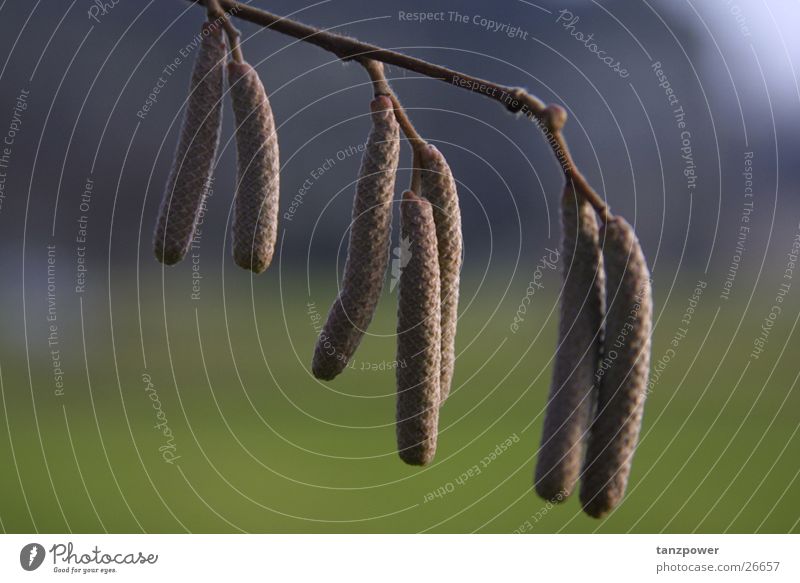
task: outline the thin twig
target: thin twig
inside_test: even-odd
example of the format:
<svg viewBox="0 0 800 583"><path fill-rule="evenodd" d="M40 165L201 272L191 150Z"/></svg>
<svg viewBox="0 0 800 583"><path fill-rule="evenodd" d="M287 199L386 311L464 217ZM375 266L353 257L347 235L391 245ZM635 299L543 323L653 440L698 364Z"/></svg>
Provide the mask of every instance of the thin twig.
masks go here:
<svg viewBox="0 0 800 583"><path fill-rule="evenodd" d="M408 117L405 111L396 95L392 90L385 77L382 63L374 60L362 57L358 59L359 63L363 66L368 73L373 83L375 95L384 95L388 97L392 100L395 115L400 126L407 138L411 143L412 147L417 147L417 144L424 144L425 142L419 134Z"/></svg>
<svg viewBox="0 0 800 583"><path fill-rule="evenodd" d="M395 116L412 149L413 158L411 183L409 189L419 195L421 182L420 157L421 150L427 143L419 134L411 121L396 95L391 88L384 74L383 63L359 56L358 61L368 73L373 84L375 96L383 95L390 98Z"/></svg>
<svg viewBox="0 0 800 583"><path fill-rule="evenodd" d="M231 58L237 63L243 63L244 61L239 41L240 33L230 21L229 14L222 9L218 0L206 0L205 4L207 9L208 20L216 20L220 21L226 34L230 46Z"/></svg>
<svg viewBox="0 0 800 583"><path fill-rule="evenodd" d="M561 167L566 179L571 182L577 192L587 200L601 216L605 222L611 215L605 202L592 188L574 164L561 131L566 120L566 111L558 105L547 105L540 99L521 88L506 86L456 71L440 65L302 23L232 0L188 0L208 7L208 2L219 3L223 10L231 16L263 26L327 50L343 60L362 60L366 58L392 65L430 77L484 96L499 102L512 113L519 113L534 121L544 133Z"/></svg>

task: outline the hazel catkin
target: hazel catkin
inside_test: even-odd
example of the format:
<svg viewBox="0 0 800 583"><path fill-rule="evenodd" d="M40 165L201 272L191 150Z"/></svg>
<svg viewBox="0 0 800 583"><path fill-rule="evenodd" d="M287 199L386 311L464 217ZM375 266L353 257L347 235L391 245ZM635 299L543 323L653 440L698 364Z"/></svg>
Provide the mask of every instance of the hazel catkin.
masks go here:
<svg viewBox="0 0 800 583"><path fill-rule="evenodd" d="M381 294L388 264L391 234L392 201L399 158L399 127L394 114L391 100L386 96L375 97L371 104L372 127L362 159L353 206L347 257L340 292L330 310L325 324L316 344L311 370L317 379L332 380L347 366L372 319Z"/></svg>
<svg viewBox="0 0 800 583"><path fill-rule="evenodd" d="M226 50L221 27L210 23L204 23L200 44L193 70L189 96L173 164L161 204L154 236L154 253L159 261L168 265L173 265L183 259L191 243L210 181L220 136L223 87L223 68Z"/></svg>
<svg viewBox="0 0 800 583"><path fill-rule="evenodd" d="M461 219L456 184L449 166L441 153L433 145L425 145L420 156L422 169L421 178L421 196L431 203L436 230L441 287L441 366L440 399L443 403L449 394L453 377L455 362L455 340L458 314L459 282L462 258L462 240Z"/></svg>
<svg viewBox="0 0 800 583"><path fill-rule="evenodd" d="M556 502L564 501L572 492L579 476L583 459L583 444L591 419L594 400L594 382L601 351L601 330L604 312L604 275L602 254L598 238L598 224L594 209L568 183L564 190L561 203L562 242L561 262L564 282L560 302L559 330L551 388L549 394L535 474L535 490L543 499Z"/></svg>
<svg viewBox="0 0 800 583"><path fill-rule="evenodd" d="M591 426L579 497L585 512L594 517L602 517L616 507L624 495L641 424L649 371L652 316L652 300L650 276L641 247L631 226L621 216L608 219L599 236L604 243L603 251L606 274L606 295L608 304L603 357L597 371L598 401L594 420Z"/></svg>
<svg viewBox="0 0 800 583"><path fill-rule="evenodd" d="M397 390L396 429L398 452L403 461L412 465L425 465L433 459L436 450L440 399L440 376L441 342L440 277L435 224L430 203L407 190L401 204L401 235L410 242L406 264L401 273L399 285L397 339Z"/></svg>
<svg viewBox="0 0 800 583"><path fill-rule="evenodd" d="M237 185L234 203L234 213L232 231L234 261L243 268L260 274L270 265L274 252L277 235L279 199L279 171L280 167L278 141L273 115L265 89L256 71L248 63L231 61L228 65L228 76L236 126L237 164Z"/></svg>

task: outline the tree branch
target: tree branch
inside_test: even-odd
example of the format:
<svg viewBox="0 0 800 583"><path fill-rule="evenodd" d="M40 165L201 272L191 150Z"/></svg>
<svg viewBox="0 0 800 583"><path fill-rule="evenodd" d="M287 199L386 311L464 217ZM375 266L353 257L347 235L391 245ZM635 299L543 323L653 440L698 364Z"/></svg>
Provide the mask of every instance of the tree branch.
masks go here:
<svg viewBox="0 0 800 583"><path fill-rule="evenodd" d="M378 61L446 82L451 85L477 93L501 103L509 112L522 114L533 121L543 132L561 167L566 179L571 182L577 192L591 204L605 222L611 215L605 202L592 188L574 164L561 131L567 119L566 111L558 105L546 105L543 101L519 87L509 87L453 70L446 67L342 35L279 16L258 8L232 0L216 0L223 10L233 17L266 27L297 39L317 46L332 53L342 60L357 60L363 64L366 59ZM188 0L205 6L209 0Z"/></svg>

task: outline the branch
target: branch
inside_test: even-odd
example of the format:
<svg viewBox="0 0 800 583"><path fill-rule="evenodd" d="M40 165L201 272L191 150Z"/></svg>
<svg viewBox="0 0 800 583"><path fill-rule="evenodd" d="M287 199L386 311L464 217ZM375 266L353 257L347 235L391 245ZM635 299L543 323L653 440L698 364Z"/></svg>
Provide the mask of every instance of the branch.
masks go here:
<svg viewBox="0 0 800 583"><path fill-rule="evenodd" d="M342 60L355 60L364 63L365 59L378 61L446 82L450 85L477 93L501 103L509 112L522 114L533 121L543 132L561 167L566 179L571 182L576 191L592 205L605 222L612 216L606 204L592 188L574 164L561 131L567 119L566 111L559 105L546 105L543 101L519 87L509 87L453 70L449 68L352 38L298 22L233 0L211 0L219 5L229 15L276 31L314 45L332 53ZM206 6L209 0L188 0ZM396 96L393 100L397 106Z"/></svg>

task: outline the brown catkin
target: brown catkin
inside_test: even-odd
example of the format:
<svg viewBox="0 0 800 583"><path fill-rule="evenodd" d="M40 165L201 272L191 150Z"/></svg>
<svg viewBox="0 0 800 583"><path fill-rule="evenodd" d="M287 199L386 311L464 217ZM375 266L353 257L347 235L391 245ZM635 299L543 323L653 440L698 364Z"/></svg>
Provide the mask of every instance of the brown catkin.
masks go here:
<svg viewBox="0 0 800 583"><path fill-rule="evenodd" d="M425 145L421 155L421 163L423 170L421 177L421 195L431 203L436 229L441 286L441 367L440 398L443 403L449 394L453 377L455 361L455 339L458 314L459 284L462 256L462 240L461 219L456 184L451 171L443 155L433 145Z"/></svg>
<svg viewBox="0 0 800 583"><path fill-rule="evenodd" d="M596 375L596 383L599 388L596 414L591 427L581 485L580 498L585 512L594 517L601 517L616 507L624 495L641 424L649 370L652 317L652 302L650 276L641 247L630 225L620 217L612 217L603 227L599 237L604 243L603 253L606 272L606 295L609 305L607 314L603 356Z"/></svg>
<svg viewBox="0 0 800 583"><path fill-rule="evenodd" d="M237 163L238 171L232 231L234 261L242 268L261 274L270 264L273 256L277 236L279 197L279 174L280 166L277 133L267 94L257 73L247 62L232 62L228 64L229 84L236 124Z"/></svg>
<svg viewBox="0 0 800 583"><path fill-rule="evenodd" d="M561 261L564 281L560 304L559 333L551 387L545 416L541 443L535 473L535 490L542 498L556 502L564 501L572 492L579 476L583 459L583 441L590 423L594 401L594 382L601 351L601 330L604 311L604 281L603 260L598 235L598 225L595 212L589 203L577 194L568 182L564 190L561 209L562 235Z"/></svg>
<svg viewBox="0 0 800 583"><path fill-rule="evenodd" d="M372 127L362 159L353 206L348 252L340 292L330 310L324 327L316 344L311 370L315 377L324 380L332 380L347 366L372 319L381 294L388 264L391 235L392 201L399 158L399 127L394 115L391 101L387 96L375 97L371 104Z"/></svg>
<svg viewBox="0 0 800 583"><path fill-rule="evenodd" d="M396 428L398 451L402 460L411 465L424 465L432 461L436 450L440 399L441 319L440 300L441 289L435 224L430 203L407 190L401 204L401 235L410 243L406 265L401 272L399 284L397 342L397 391Z"/></svg>
<svg viewBox="0 0 800 583"><path fill-rule="evenodd" d="M221 27L204 22L202 36L193 71L189 96L173 164L161 205L154 236L154 251L158 261L171 266L183 259L191 243L210 181L220 136L223 88L223 69L226 51Z"/></svg>

